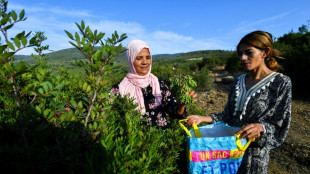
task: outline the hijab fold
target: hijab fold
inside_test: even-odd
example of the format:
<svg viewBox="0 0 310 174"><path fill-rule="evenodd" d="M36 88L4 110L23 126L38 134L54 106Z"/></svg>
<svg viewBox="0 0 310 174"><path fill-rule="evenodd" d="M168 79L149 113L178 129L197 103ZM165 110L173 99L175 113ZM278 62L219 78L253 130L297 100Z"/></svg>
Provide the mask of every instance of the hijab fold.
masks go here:
<svg viewBox="0 0 310 174"><path fill-rule="evenodd" d="M151 73L151 64L149 71L145 76L141 76L137 74L133 64L134 61L137 56L142 49L147 48L151 54L149 47L144 41L140 40L132 40L127 46L127 50L126 55L127 61L130 71L121 82L119 85L119 90L122 97L123 97L128 94L129 94L130 97L134 99L134 103L138 103L138 107L135 109L139 109L142 114L144 115L146 111L145 108L144 100L141 88L145 88L150 85L152 88L152 94L154 95L155 99L154 104L155 102L155 106L159 106L161 103L162 96L161 94L159 82L157 77Z"/></svg>

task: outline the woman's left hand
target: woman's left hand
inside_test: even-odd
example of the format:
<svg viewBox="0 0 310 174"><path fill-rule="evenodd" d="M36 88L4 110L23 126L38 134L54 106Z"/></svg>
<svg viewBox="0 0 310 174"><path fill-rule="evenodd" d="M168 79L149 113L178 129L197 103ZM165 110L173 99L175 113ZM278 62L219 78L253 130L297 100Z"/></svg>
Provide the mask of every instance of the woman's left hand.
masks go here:
<svg viewBox="0 0 310 174"><path fill-rule="evenodd" d="M244 137L247 137L249 139L253 138L257 138L260 137L261 132L265 131L264 130L262 124L258 123L253 123L249 124L244 127L235 133L236 135L240 134L240 139Z"/></svg>
<svg viewBox="0 0 310 174"><path fill-rule="evenodd" d="M193 90L188 92L187 92L190 97L192 97L194 102L197 102L197 93ZM185 107L185 104L181 103L180 104L180 105Z"/></svg>
<svg viewBox="0 0 310 174"><path fill-rule="evenodd" d="M189 96L192 97L194 102L197 102L197 93L193 90L189 92Z"/></svg>
<svg viewBox="0 0 310 174"><path fill-rule="evenodd" d="M186 105L178 102L178 110L179 114L183 114L183 113L185 109ZM197 98L196 100L197 96L197 93L193 90L189 92L188 93L190 97L192 97L194 102L197 102Z"/></svg>

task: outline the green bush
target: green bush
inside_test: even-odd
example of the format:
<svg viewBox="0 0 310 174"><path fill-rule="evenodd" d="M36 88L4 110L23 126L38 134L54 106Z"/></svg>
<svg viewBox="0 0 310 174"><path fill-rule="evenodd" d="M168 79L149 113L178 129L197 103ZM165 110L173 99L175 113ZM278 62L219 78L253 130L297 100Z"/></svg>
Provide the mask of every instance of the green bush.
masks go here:
<svg viewBox="0 0 310 174"><path fill-rule="evenodd" d="M184 150L185 134L175 122L171 120L171 127L164 130L144 126L141 122L140 114L134 110L135 107L132 102L122 98L110 98L109 93L112 74L115 72L112 65L113 59L124 50L120 43L126 38L126 34L120 35L115 31L111 38L107 38L103 41L104 33L92 30L82 22L77 25L79 31L73 34L66 31L71 43L84 55L85 60L76 61L76 65L85 70L85 74L70 75L66 69L61 70L59 75L53 75L46 64L46 60L41 51L48 47L41 44L46 38L43 33L30 37L30 33L22 32L13 37L6 32L17 23L25 20L23 9L18 16L15 11L7 12L7 1L2 0L0 4L1 8L1 22L0 27L3 35L1 39L4 44L0 45L0 129L0 170L12 173L154 173L177 173L183 165L178 165L186 159L179 156ZM27 47L35 47L38 54L34 56L36 61L31 65L22 61L14 62L14 54ZM94 49L97 44L101 45L99 49Z"/></svg>
<svg viewBox="0 0 310 174"><path fill-rule="evenodd" d="M243 71L241 64L241 62L239 58L238 58L236 53L234 54L232 54L228 59L226 64L225 69L226 70L232 73L237 73Z"/></svg>
<svg viewBox="0 0 310 174"><path fill-rule="evenodd" d="M212 82L212 78L211 80L209 73L210 75L210 70L204 68L204 69L200 70L202 71L194 72L196 73L192 75L194 80L197 82L197 87L194 89L198 92L208 92L212 90L213 89Z"/></svg>
<svg viewBox="0 0 310 174"><path fill-rule="evenodd" d="M290 77L292 81L293 87L294 85L293 92L293 96L310 97L310 93L308 88L305 82L310 81L310 76L305 74L309 74L308 69L309 71L310 65L310 32L304 27L300 27L298 32L292 32L285 34L281 37L279 37L275 43L275 47L283 53L281 56L285 58L284 60L278 59L277 60L283 68L281 71Z"/></svg>
<svg viewBox="0 0 310 174"><path fill-rule="evenodd" d="M204 68L211 70L216 67L219 66L220 66L225 64L222 59L221 59L217 57L210 57L206 58L202 58L204 59L199 63L198 62L198 67L200 70Z"/></svg>
<svg viewBox="0 0 310 174"><path fill-rule="evenodd" d="M184 132L177 124L176 120L172 120L170 128L164 130L153 127L140 124L141 120L139 112L133 112L132 109L136 107L132 103L132 102L123 98L118 98L118 100L114 100L112 108L109 117L106 117L105 122L108 122L107 127L102 135L99 139L100 143L102 146L100 151L98 154L97 149L91 151L92 157L90 161L100 168L98 171L103 171L103 173L175 173L179 171L180 166L178 166L180 153L183 152L185 142L185 136Z"/></svg>

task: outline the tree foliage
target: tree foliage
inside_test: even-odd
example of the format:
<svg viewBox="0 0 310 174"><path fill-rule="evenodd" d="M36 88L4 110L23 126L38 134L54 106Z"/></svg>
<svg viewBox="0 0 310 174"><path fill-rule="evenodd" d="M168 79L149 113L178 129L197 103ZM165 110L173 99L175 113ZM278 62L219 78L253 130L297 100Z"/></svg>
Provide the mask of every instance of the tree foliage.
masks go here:
<svg viewBox="0 0 310 174"><path fill-rule="evenodd" d="M298 32L290 32L278 38L276 43L276 48L280 50L283 54L281 55L286 59L278 61L283 65L283 73L287 74L291 78L293 86L294 86L293 90L293 94L296 96L310 97L310 93L305 82L310 80L309 72L308 71L310 67L310 33L307 29L305 25L301 25Z"/></svg>

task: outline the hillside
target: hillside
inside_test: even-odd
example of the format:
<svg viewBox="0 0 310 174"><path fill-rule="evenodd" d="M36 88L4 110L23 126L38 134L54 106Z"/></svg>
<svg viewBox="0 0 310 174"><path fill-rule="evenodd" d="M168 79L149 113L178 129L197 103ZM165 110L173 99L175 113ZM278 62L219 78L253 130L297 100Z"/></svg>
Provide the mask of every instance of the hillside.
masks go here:
<svg viewBox="0 0 310 174"><path fill-rule="evenodd" d="M215 50L202 50L200 51L194 51L185 53L165 54L160 54L152 55L153 58L159 61L166 59L168 59L165 61L177 60L181 59L182 60L192 58L208 57L212 56L223 55L231 53L231 51ZM69 49L65 49L48 53L47 52L47 57L49 58L48 62L53 64L56 62L70 62L74 60L79 60L84 59L83 55L80 52L80 51L75 48L67 48ZM29 55L15 55L15 59L18 61L22 60L28 63L32 63L33 62L33 58ZM121 62L125 62L125 53L122 53L116 57L115 62L117 63Z"/></svg>

